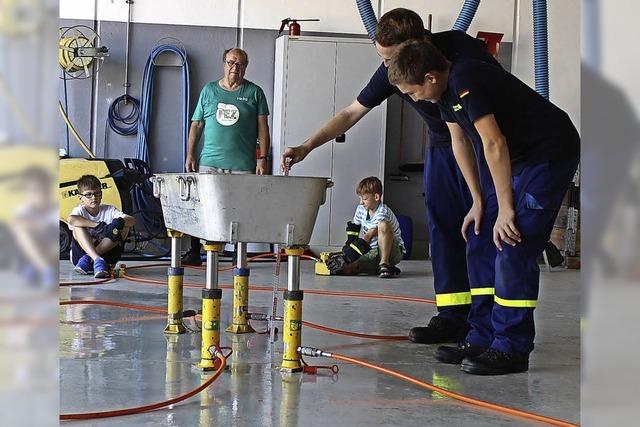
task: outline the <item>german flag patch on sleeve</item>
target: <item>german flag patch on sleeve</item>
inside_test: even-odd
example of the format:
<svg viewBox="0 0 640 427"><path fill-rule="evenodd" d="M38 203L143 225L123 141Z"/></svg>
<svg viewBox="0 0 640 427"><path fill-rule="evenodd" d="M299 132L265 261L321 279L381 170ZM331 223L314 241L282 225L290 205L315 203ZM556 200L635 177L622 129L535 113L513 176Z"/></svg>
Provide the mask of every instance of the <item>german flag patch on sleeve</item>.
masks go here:
<svg viewBox="0 0 640 427"><path fill-rule="evenodd" d="M462 89L464 90L459 91L458 95L459 99L461 99L468 95L470 92L470 90L466 89Z"/></svg>

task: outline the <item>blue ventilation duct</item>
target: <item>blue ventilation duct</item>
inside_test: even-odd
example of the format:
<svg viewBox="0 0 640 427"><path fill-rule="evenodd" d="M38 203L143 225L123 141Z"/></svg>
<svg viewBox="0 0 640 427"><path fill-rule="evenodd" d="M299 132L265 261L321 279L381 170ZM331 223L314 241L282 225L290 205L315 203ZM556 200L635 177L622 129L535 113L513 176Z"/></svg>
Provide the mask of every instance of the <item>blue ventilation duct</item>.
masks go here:
<svg viewBox="0 0 640 427"><path fill-rule="evenodd" d="M472 21L479 6L480 0L465 0L465 1L458 17L453 25L452 29L458 31L467 32L468 29Z"/></svg>
<svg viewBox="0 0 640 427"><path fill-rule="evenodd" d="M371 4L370 0L356 0L356 2L360 16L369 37L373 41L375 41L376 30L377 24L377 20Z"/></svg>
<svg viewBox="0 0 640 427"><path fill-rule="evenodd" d="M549 97L549 79L548 56L548 39L547 16L547 0L533 0L533 14L534 36L534 49L535 71L535 87L537 92L548 99Z"/></svg>

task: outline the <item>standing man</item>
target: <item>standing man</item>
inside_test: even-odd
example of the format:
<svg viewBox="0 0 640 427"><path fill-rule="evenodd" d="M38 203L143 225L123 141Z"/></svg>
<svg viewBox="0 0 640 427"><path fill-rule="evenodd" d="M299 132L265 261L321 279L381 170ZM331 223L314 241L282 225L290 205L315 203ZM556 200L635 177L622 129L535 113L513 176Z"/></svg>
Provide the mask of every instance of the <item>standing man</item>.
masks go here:
<svg viewBox="0 0 640 427"><path fill-rule="evenodd" d="M533 312L537 304L539 283L539 269L536 259L543 251L551 233L556 215L577 168L580 150L579 135L567 114L512 75L497 67L471 59L461 59L451 62L428 42L412 40L401 44L389 65L389 79L404 93L416 100L426 100L437 103L450 130L455 157L471 192L473 203L461 226L462 235L473 245L494 254L487 260L495 267L495 285L486 284L484 288L472 288L472 295L491 295L491 298L473 299L473 306L469 315L470 331L462 344L457 347L439 346L435 357L443 363L460 364L464 372L480 375L496 375L528 371L529 355L534 347L535 326ZM478 178L478 167L471 141L483 151L492 181L488 186Z"/></svg>
<svg viewBox="0 0 640 427"><path fill-rule="evenodd" d="M270 141L268 121L269 110L263 90L259 86L244 78L249 61L247 53L238 47L224 50L223 57L224 76L220 79L205 85L201 92L193 115L189 135L188 151L185 166L186 172L246 174L256 174L261 175L266 172ZM184 264L201 265L200 250L200 243L198 238L192 236L190 249L181 260ZM204 129L204 143L199 158L196 154L196 146L202 134ZM256 162L256 142L259 142L260 154Z"/></svg>
<svg viewBox="0 0 640 427"><path fill-rule="evenodd" d="M411 105L428 125L429 143L425 156L424 175L425 197L431 244L431 254L438 315L433 317L427 327L413 327L409 333L409 340L423 344L458 342L466 335L468 328L466 320L471 303L469 280L479 284L494 280L486 274L493 274L493 268L470 271L467 276L465 243L460 233L463 219L471 204L471 198L463 177L456 166L451 146L451 137L436 105L425 101L414 101L389 82L387 74L387 68L389 61L401 43L410 39L426 39L443 51L448 58L470 57L499 66L498 62L488 53L483 42L458 31L431 33L424 29L423 22L419 15L408 9L398 8L385 13L380 19L377 26L375 47L383 62L354 102L333 117L300 146L287 148L281 159L291 158L291 165L301 161L314 149L344 133L353 126L373 108L395 93Z"/></svg>

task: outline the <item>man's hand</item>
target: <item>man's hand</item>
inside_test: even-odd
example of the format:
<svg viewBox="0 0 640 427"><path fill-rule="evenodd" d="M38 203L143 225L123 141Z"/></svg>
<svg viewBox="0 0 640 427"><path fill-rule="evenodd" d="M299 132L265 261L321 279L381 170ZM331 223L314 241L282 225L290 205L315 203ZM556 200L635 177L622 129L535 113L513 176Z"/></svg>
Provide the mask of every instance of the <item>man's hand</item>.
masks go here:
<svg viewBox="0 0 640 427"><path fill-rule="evenodd" d="M256 174L259 175L264 175L267 171L267 158L257 159Z"/></svg>
<svg viewBox="0 0 640 427"><path fill-rule="evenodd" d="M465 241L468 241L467 234L467 230L471 223L474 223L474 231L475 235L479 235L480 231L480 226L483 214L483 208L481 203L474 202L471 208L467 214L464 218L461 230L462 235Z"/></svg>
<svg viewBox="0 0 640 427"><path fill-rule="evenodd" d="M499 209L498 215L493 230L493 240L498 250L502 251L502 247L501 240L510 245L514 246L522 241L520 232L518 230L515 224L515 211L512 209Z"/></svg>
<svg viewBox="0 0 640 427"><path fill-rule="evenodd" d="M290 159L289 167L293 166L293 165L302 161L309 154L310 150L304 145L299 146L286 148L281 157L281 161L280 166L282 171L286 170L285 169L286 159Z"/></svg>
<svg viewBox="0 0 640 427"><path fill-rule="evenodd" d="M188 172L197 172L197 162L194 156L188 154L185 163L185 171Z"/></svg>

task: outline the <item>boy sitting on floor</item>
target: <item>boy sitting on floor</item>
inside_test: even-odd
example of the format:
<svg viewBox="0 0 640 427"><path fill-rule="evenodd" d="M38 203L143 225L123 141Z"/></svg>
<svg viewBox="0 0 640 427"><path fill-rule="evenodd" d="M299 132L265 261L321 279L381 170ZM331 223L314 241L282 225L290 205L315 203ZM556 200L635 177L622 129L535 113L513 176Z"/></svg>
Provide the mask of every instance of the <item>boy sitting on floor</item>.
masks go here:
<svg viewBox="0 0 640 427"><path fill-rule="evenodd" d="M380 278L389 278L401 272L396 266L401 260L405 251L398 221L392 211L381 201L382 195L382 183L377 177L367 177L358 184L356 192L360 199L360 203L356 210L353 220L347 223L347 240L341 253L331 256L326 263L332 275L336 274L353 275L361 273L373 274L378 273ZM361 230L364 236L359 238Z"/></svg>
<svg viewBox="0 0 640 427"><path fill-rule="evenodd" d="M116 264L122 254L125 240L130 228L136 223L135 218L125 214L112 205L101 204L102 194L100 181L94 175L84 175L77 182L79 196L81 204L72 210L68 218L68 223L73 235L71 250L71 256L75 271L81 274L90 274L93 270L95 279L109 277L109 264Z"/></svg>

